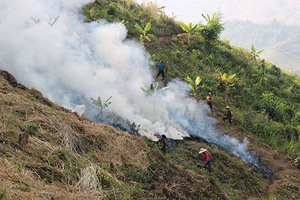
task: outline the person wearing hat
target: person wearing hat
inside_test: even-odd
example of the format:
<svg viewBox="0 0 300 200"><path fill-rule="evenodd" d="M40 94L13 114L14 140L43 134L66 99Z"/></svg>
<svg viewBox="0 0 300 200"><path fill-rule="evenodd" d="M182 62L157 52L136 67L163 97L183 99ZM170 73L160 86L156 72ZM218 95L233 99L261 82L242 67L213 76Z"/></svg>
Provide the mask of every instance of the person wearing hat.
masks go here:
<svg viewBox="0 0 300 200"><path fill-rule="evenodd" d="M208 154L207 149L203 148L201 148L199 152L199 156L201 156L203 158L204 162L204 168L210 172L212 171L211 164L211 159L209 153Z"/></svg>
<svg viewBox="0 0 300 200"><path fill-rule="evenodd" d="M155 65L157 66L155 67L158 67L158 73L156 77L156 80L158 78L161 73L162 77L162 80L164 80L164 75L165 65L163 61L163 59L160 59L159 63Z"/></svg>
<svg viewBox="0 0 300 200"><path fill-rule="evenodd" d="M210 108L213 115L212 101L212 96L211 92L209 92L206 98L206 101Z"/></svg>
<svg viewBox="0 0 300 200"><path fill-rule="evenodd" d="M232 123L232 113L229 106L226 106L226 111L227 109L226 115L223 119L224 123L227 119L231 125Z"/></svg>

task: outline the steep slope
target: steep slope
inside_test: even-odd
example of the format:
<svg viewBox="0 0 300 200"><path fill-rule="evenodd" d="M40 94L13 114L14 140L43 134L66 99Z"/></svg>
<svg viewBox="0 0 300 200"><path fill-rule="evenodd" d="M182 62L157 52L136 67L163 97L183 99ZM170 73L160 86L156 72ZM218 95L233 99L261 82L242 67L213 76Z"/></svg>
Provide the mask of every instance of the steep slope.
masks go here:
<svg viewBox="0 0 300 200"><path fill-rule="evenodd" d="M1 87L1 142L0 146L1 160L0 188L7 199L100 199L104 198L117 199L163 198L196 196L216 197L220 194L214 192L221 190L216 186L211 184L206 178L192 171L178 168L168 162L159 152L155 151L149 156L149 147L143 139L118 130L107 125L95 124L86 118L78 116L56 105L43 97L41 93L33 89L28 89L16 81L13 76L2 70L0 79ZM21 132L29 135L28 143L24 140L19 141ZM142 186L137 182L141 179L149 184L149 188ZM189 182L185 185L171 185L176 182ZM204 191L204 186L210 186L208 190ZM159 172L171 174L155 174ZM135 181L130 181L131 175ZM225 200L224 195L220 197ZM158 167L166 167L161 169Z"/></svg>
<svg viewBox="0 0 300 200"><path fill-rule="evenodd" d="M95 124L86 118L80 118L74 114L56 105L43 97L42 94L34 89L28 89L17 83L15 79L7 72L1 71L1 147L1 179L0 188L6 190L6 195L7 199L96 199L105 195L100 191L96 192L96 187L100 184L106 184L98 181L96 173L100 173L95 166L100 163L105 162L117 165L121 164L135 166L142 168L146 168L148 164L147 155L149 149L143 140L105 125ZM30 136L28 142L18 142L22 130ZM115 178L107 172L103 170L100 176L110 179L114 182Z"/></svg>
<svg viewBox="0 0 300 200"><path fill-rule="evenodd" d="M18 83L13 76L1 70L0 83L1 106L0 165L0 187L2 194L8 199L151 199L260 199L268 196L279 197L283 199L300 198L300 189L299 171L292 166L292 161L270 150L256 139L248 136L251 145L251 149L256 151L260 159L260 162L273 172L272 176L263 178L264 174L254 172L253 168L234 156L228 154L212 144L208 144L200 140L168 141L169 148L167 155L162 155L151 142L104 124L96 124L84 117L80 117L60 107L43 97L41 93L34 89L29 89ZM208 148L213 158L213 173L209 174L201 168L201 162L197 156L197 152L200 147ZM241 139L246 136L235 126L230 127L225 126L224 131ZM21 132L29 135L28 143L19 139ZM222 113L216 112L216 118L220 117Z"/></svg>
<svg viewBox="0 0 300 200"><path fill-rule="evenodd" d="M299 198L299 170L295 169L289 156L274 153L266 144L268 139L273 140L267 143L279 152L299 151L297 125L299 105L290 99L300 99L297 95L300 88L277 68L272 66L268 72L271 76L258 78L257 60L247 59L249 53L218 40L218 46L207 46L196 36L189 45L184 38L172 37L181 31L179 25L162 15L158 15L159 9L152 10L153 18L148 15L150 9L136 10L134 4L124 1L98 1L83 10L89 17L87 21L99 21L90 23L83 23L81 19L77 22L77 13L67 8L68 18L61 18L64 29L58 24L48 24L48 18L54 15L45 15L41 23L33 17L29 26L25 21L21 22L26 31L21 33L19 26L7 33L25 41L32 41L31 45L20 46L17 39L5 40L1 61L4 69L11 70L14 75L28 86L38 87L44 94L34 89L28 89L20 84L7 72L2 72L2 116L1 159L3 159L3 180L9 180L2 187L2 194L11 199L146 199L250 199L273 198L284 199ZM118 128L133 132L129 126L132 121L142 125L142 129L148 133L165 134L169 137L185 135L187 131L195 135L206 136L212 141L225 141L225 147L203 141L198 138L176 141L168 139L169 149L165 155L160 152L154 143L124 132ZM151 64L161 56L169 60L170 68L170 96L158 95L147 95L140 89L143 83L153 83ZM222 115L224 88L217 77L221 73L237 73L241 82L228 96L228 102L234 107L237 118L233 126L223 126ZM205 111L205 102L188 97L188 84L177 80L183 79L188 75L195 77L200 72L203 83L199 97L209 90L213 91L216 115L210 116ZM144 47L126 37L126 24L130 38L139 36L134 27L135 22L142 25L151 20L153 24L151 31L159 38L159 42L149 43L145 46L151 55L144 51ZM113 96L114 101L104 114L107 123L114 124L114 127L89 121L92 119L98 122L102 115L101 111L89 101L90 97L97 98L100 92L102 97ZM213 157L213 173L209 173L202 168L202 162L197 155L200 147L207 148ZM43 98L43 94L59 104L71 109L85 104L91 112L85 112L90 118L79 116ZM276 98L267 114L263 113L267 106L261 96L271 97L274 91ZM97 23L104 18L110 21L121 21L125 24L111 24ZM21 182L9 174L14 174L18 177L31 175L27 182ZM44 6L36 16L47 13L51 6ZM221 134L215 134L215 117L219 120L217 127ZM0 23L9 30L12 23ZM240 154L228 149L241 150L247 154ZM24 19L33 15L30 9ZM9 19L21 21L12 14ZM145 127L150 120L155 126ZM257 110L248 110L249 104ZM247 157L256 162L247 163ZM11 10L16 9L15 4L11 4ZM261 141L253 136L263 136ZM295 148L287 148L291 144L295 144ZM26 47L25 58L22 50ZM29 29L35 34L27 34ZM23 7L19 5L18 9L23 11ZM165 112L159 112L163 106ZM286 176L279 172L288 172ZM73 99L66 104L66 99Z"/></svg>

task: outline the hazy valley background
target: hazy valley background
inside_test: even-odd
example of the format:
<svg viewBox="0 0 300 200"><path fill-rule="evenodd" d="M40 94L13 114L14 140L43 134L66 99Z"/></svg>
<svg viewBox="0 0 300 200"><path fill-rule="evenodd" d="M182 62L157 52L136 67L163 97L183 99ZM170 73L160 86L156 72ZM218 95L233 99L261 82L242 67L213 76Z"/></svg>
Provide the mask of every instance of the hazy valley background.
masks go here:
<svg viewBox="0 0 300 200"><path fill-rule="evenodd" d="M267 0L263 1L245 0L241 1L237 0L213 0L209 1L199 0L175 1L169 0L158 0L154 1L136 0L141 3L153 2L160 6L165 6L164 9L168 15L186 23L192 22L194 23L203 22L202 14L210 14L220 11L222 14L225 29L222 34L221 37L229 40L232 45L242 47L250 51L252 43L257 50L264 50L259 56L269 61L286 71L300 75L300 19L300 0Z"/></svg>
<svg viewBox="0 0 300 200"><path fill-rule="evenodd" d="M225 29L221 36L228 39L232 45L244 47L245 49L249 49L253 43L257 51L262 50L264 51L260 54L260 57L272 62L272 63L288 72L294 73L300 76L300 38L299 40L300 32L300 27L285 24L275 19L273 21L269 22L263 24L253 23L249 21L237 21L237 20L225 22Z"/></svg>

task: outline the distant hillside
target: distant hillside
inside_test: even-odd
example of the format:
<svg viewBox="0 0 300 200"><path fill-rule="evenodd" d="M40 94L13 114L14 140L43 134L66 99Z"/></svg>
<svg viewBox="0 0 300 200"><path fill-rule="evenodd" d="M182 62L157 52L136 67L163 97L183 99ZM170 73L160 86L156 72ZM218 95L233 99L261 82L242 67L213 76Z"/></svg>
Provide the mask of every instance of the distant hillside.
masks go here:
<svg viewBox="0 0 300 200"><path fill-rule="evenodd" d="M293 73L300 75L299 65L300 61L300 28L298 27L285 25L275 20L267 24L257 24L247 21L248 22L238 21L232 21L224 23L225 29L223 33L222 32L222 37L230 40L231 44L237 46L241 46L249 50L253 43L255 47L258 50L264 49L260 56L260 57L268 60L275 64L279 67Z"/></svg>

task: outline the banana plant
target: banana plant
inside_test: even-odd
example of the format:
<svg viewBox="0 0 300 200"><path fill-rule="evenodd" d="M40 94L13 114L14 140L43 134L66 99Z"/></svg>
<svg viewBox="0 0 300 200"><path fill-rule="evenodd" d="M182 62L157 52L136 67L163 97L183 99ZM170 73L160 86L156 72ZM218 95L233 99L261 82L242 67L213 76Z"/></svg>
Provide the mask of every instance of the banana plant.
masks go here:
<svg viewBox="0 0 300 200"><path fill-rule="evenodd" d="M148 22L143 29L142 26L137 23L135 25L136 30L140 33L140 36L139 36L141 44L142 42L143 44L146 39L149 43L150 42L153 40L153 41L157 41L158 40L155 35L154 35L150 33L149 32L151 28L152 24L151 22Z"/></svg>
<svg viewBox="0 0 300 200"><path fill-rule="evenodd" d="M263 52L263 50L257 51L253 44L251 45L251 49L250 53L252 57L253 60L256 60L259 56L259 54Z"/></svg>
<svg viewBox="0 0 300 200"><path fill-rule="evenodd" d="M199 29L200 29L199 31L203 37L206 45L208 46L217 42L219 39L221 33L224 29L221 17L222 17L220 12L216 12L211 15L212 16L201 14L202 16L205 20L206 21L206 25L201 25Z"/></svg>
<svg viewBox="0 0 300 200"><path fill-rule="evenodd" d="M152 82L148 88L148 86L144 87L141 87L142 90L149 95L155 95L159 92L163 91L169 88L170 87L167 87L159 88L159 84L157 81L154 85Z"/></svg>
<svg viewBox="0 0 300 200"><path fill-rule="evenodd" d="M201 80L200 76L198 76L194 79L196 80L192 80L192 77L191 79L188 75L185 80L189 83L189 86L191 90L193 93L193 94L197 101L198 101L198 91L200 87L200 84Z"/></svg>
<svg viewBox="0 0 300 200"><path fill-rule="evenodd" d="M185 33L178 34L177 36L180 37L186 37L187 41L187 44L190 45L191 45L191 40L194 38L200 38L199 30L199 26L198 24L194 24L190 22L191 23L186 24L182 23L180 25L181 28Z"/></svg>
<svg viewBox="0 0 300 200"><path fill-rule="evenodd" d="M265 66L265 62L266 61L262 60L260 66L257 71L258 73L259 82L260 86L261 86L265 87L266 85L266 83L268 79L269 74L267 73L266 64Z"/></svg>
<svg viewBox="0 0 300 200"><path fill-rule="evenodd" d="M224 97L224 103L226 104L230 88L232 88L235 84L236 82L237 84L238 80L236 77L236 74L229 75L226 73L222 74L222 72L219 77L218 78L218 79L225 88Z"/></svg>
<svg viewBox="0 0 300 200"><path fill-rule="evenodd" d="M111 103L109 100L113 97L111 95L103 104L100 96L96 99L98 100L96 100L92 98L91 99L93 104L100 108L100 117L102 120L103 110L104 108L108 107Z"/></svg>

